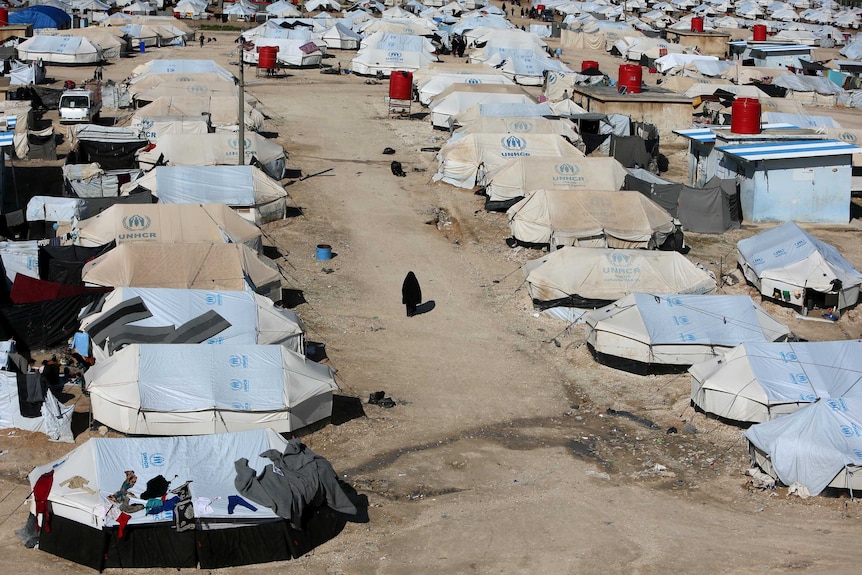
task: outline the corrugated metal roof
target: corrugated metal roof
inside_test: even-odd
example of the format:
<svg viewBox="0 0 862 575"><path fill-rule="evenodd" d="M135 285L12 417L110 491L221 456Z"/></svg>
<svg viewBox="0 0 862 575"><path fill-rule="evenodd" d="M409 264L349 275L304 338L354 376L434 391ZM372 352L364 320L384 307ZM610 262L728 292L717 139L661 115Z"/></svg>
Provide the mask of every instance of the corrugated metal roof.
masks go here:
<svg viewBox="0 0 862 575"><path fill-rule="evenodd" d="M751 52L773 53L788 52L801 52L799 51L810 52L816 48L812 46L797 44L799 45L760 46L754 47L753 45L750 49Z"/></svg>
<svg viewBox="0 0 862 575"><path fill-rule="evenodd" d="M711 126L713 127L687 129L681 130L673 130L673 133L682 136L686 138L704 143L714 143L716 138L714 129L729 130L730 126ZM778 129L800 129L796 126L788 123L774 123L761 125L763 130ZM754 134L752 138L757 137Z"/></svg>
<svg viewBox="0 0 862 575"><path fill-rule="evenodd" d="M830 140L777 142L722 146L717 146L716 149L730 155L746 161L766 160L844 155L849 155L862 152L862 148L839 140L829 139Z"/></svg>

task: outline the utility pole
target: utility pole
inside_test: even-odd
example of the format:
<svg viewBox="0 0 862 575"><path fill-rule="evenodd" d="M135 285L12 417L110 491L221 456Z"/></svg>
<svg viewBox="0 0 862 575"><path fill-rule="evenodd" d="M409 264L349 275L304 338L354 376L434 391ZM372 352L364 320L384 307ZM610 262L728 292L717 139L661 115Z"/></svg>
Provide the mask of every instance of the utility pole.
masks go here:
<svg viewBox="0 0 862 575"><path fill-rule="evenodd" d="M239 92L238 96L239 108L238 112L239 132L239 144L238 148L239 154L239 166L245 165L245 149L244 102L244 38L240 35L239 44Z"/></svg>

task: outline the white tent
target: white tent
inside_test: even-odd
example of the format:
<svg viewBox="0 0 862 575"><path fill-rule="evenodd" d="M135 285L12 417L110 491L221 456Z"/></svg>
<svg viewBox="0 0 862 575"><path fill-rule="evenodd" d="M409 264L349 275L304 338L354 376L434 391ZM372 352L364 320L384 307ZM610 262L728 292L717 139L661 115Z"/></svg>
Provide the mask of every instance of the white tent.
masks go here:
<svg viewBox="0 0 862 575"><path fill-rule="evenodd" d="M463 112L475 105L485 103L515 103L526 104L534 102L533 98L519 86L509 85L479 84L458 83L452 84L433 99L428 106L430 111L431 126L447 129L451 127L450 119L454 116Z"/></svg>
<svg viewBox="0 0 862 575"><path fill-rule="evenodd" d="M708 294L716 292L716 282L707 272L700 269L678 252L599 248L565 247L540 258L527 262L523 267L530 296L534 305L539 309L560 306L583 308L594 308L607 305L618 299L635 292L656 293Z"/></svg>
<svg viewBox="0 0 862 575"><path fill-rule="evenodd" d="M259 225L271 221L283 218L286 210L287 193L281 185L255 166L158 166L137 180L123 187L124 191L138 187L144 187L158 197L161 203L221 203L232 207L242 216Z"/></svg>
<svg viewBox="0 0 862 575"><path fill-rule="evenodd" d="M297 17L301 16L301 12L297 6L290 2L285 0L280 0L266 6L266 12L273 17L285 18L288 17Z"/></svg>
<svg viewBox="0 0 862 575"><path fill-rule="evenodd" d="M627 296L608 306L584 314L587 342L597 353L646 364L689 365L707 360L743 343L777 341L789 335L789 329L771 317L747 295L661 295L637 293Z"/></svg>
<svg viewBox="0 0 862 575"><path fill-rule="evenodd" d="M196 19L206 14L206 10L207 4L204 2L200 2L192 0L179 0L175 5L173 9L173 13L179 13L182 18L194 18Z"/></svg>
<svg viewBox="0 0 862 575"><path fill-rule="evenodd" d="M191 479L189 486L194 497L208 497L211 513L197 519L204 522L242 519L245 523L269 522L279 519L269 508L259 507L256 512L239 505L232 514L228 514L228 495L236 494L234 461L245 457L251 466L261 470L270 461L259 455L270 449L283 451L288 442L277 433L268 429L199 437L131 438L92 438L59 459L34 469L29 475L32 487L42 474L55 470L49 497L52 515L94 528L96 536L104 538L101 528L117 524L104 513L111 504L106 496L118 492L130 469L137 477L136 493L144 491L147 482L159 475L172 478L172 489ZM174 524L173 514L148 515L137 511L128 522L133 525ZM104 555L104 545L97 546L99 555ZM77 477L81 478L81 483L72 480Z"/></svg>
<svg viewBox="0 0 862 575"><path fill-rule="evenodd" d="M337 386L329 367L314 362L280 345L231 345L131 344L86 371L86 388L89 392L93 417L108 426L124 433L143 435L197 435L269 428L282 433L288 433L330 417L332 412L332 395Z"/></svg>
<svg viewBox="0 0 862 575"><path fill-rule="evenodd" d="M337 23L321 34L320 39L326 44L327 48L333 49L354 50L359 49L362 38L360 35L338 21Z"/></svg>
<svg viewBox="0 0 862 575"><path fill-rule="evenodd" d="M245 290L250 289L267 296L281 286L281 275L275 263L242 244L181 243L177 244L128 243L122 244L85 264L82 270L82 280L88 285L112 287L140 287L186 289L232 290Z"/></svg>
<svg viewBox="0 0 862 575"><path fill-rule="evenodd" d="M130 124L134 129L140 129L144 118L155 118L161 116L171 116L176 117L209 115L209 121L217 130L228 131L238 131L238 96L221 92L199 96L189 95L167 96L158 97L150 103L136 110L131 119ZM254 108L246 100L244 120L246 129L257 131L262 129L265 119L262 113Z"/></svg>
<svg viewBox="0 0 862 575"><path fill-rule="evenodd" d="M507 211L512 236L519 241L530 244L549 244L553 248L565 245L586 247L637 248L653 249L662 245L676 230L672 216L655 202L639 192L633 191L600 191L576 189L572 190L538 190L531 192Z"/></svg>
<svg viewBox="0 0 862 575"><path fill-rule="evenodd" d="M258 36L252 39L255 46L255 50L242 50L244 62L257 65L259 60L259 50L264 47L277 47L276 59L282 65L293 67L303 67L318 66L323 58L319 45L313 41L302 39L282 38L262 37ZM321 44L326 45L320 40L316 40Z"/></svg>
<svg viewBox="0 0 862 575"><path fill-rule="evenodd" d="M561 136L554 134L483 134L469 134L455 141L449 142L442 147L438 155L439 163L438 172L432 177L433 181L443 181L452 185L469 189L484 183L484 175L505 164L511 159L521 157L550 157L554 158L583 157L583 153Z"/></svg>
<svg viewBox="0 0 862 575"><path fill-rule="evenodd" d="M738 242L738 262L747 280L756 286L762 295L801 307L811 302L818 307L836 307L842 309L854 305L858 300L862 276L834 247L816 238L803 230L795 222L786 222L779 226Z"/></svg>
<svg viewBox="0 0 862 575"><path fill-rule="evenodd" d="M89 333L99 362L110 352L130 343L146 343L158 339L171 328L177 328L215 313L229 324L225 329L207 338L203 343L222 345L253 344L269 344L282 345L295 352L305 354L304 325L294 312L275 306L270 298L248 291L221 291L186 289L117 287L103 299L96 310L82 310L81 331Z"/></svg>
<svg viewBox="0 0 862 575"><path fill-rule="evenodd" d="M569 141L573 143L577 142L580 138L572 122L567 119L558 118L510 117L483 117L478 120L456 129L450 139L454 140L471 133L480 134L484 133L491 134L555 134L563 136Z"/></svg>
<svg viewBox="0 0 862 575"><path fill-rule="evenodd" d="M616 159L609 157L569 157L565 158L521 157L512 160L485 175L485 190L489 202L511 202L522 197L530 191L542 189L579 189L602 190L621 190L628 172Z"/></svg>
<svg viewBox="0 0 862 575"><path fill-rule="evenodd" d="M689 370L691 377L691 396L693 403L708 413L732 420L746 422L764 422L795 411L820 399L839 397L862 396L862 341L858 340L817 342L745 343L728 352L724 356L693 365Z"/></svg>
<svg viewBox="0 0 862 575"><path fill-rule="evenodd" d="M257 251L262 249L262 231L253 223L243 218L223 203L192 204L160 204L116 204L96 215L73 224L71 234L75 245L94 247L114 241L118 244L133 242L174 243L196 242L215 243L241 243Z"/></svg>
<svg viewBox="0 0 862 575"><path fill-rule="evenodd" d="M376 32L363 40L358 53L351 61L351 70L357 74L370 75L380 73L388 77L392 71L398 70L409 71L415 71L437 60L434 47L429 40L421 36L413 36Z"/></svg>
<svg viewBox="0 0 862 575"><path fill-rule="evenodd" d="M752 426L744 434L749 443L752 462L787 486L801 485L811 495L818 495L827 487L856 490L862 488L862 411L862 397L822 399L795 413Z"/></svg>
<svg viewBox="0 0 862 575"><path fill-rule="evenodd" d="M81 65L98 63L104 59L102 49L85 37L73 36L57 36L37 35L22 42L17 46L18 58L25 61L34 61L41 60L47 63Z"/></svg>
<svg viewBox="0 0 862 575"><path fill-rule="evenodd" d="M424 105L429 105L433 99L454 84L483 85L494 85L498 84L513 85L513 81L505 76L489 67L485 67L485 70L480 70L473 74L455 73L444 73L436 74L426 79L421 83L417 83L419 101Z"/></svg>
<svg viewBox="0 0 862 575"><path fill-rule="evenodd" d="M153 146L140 150L137 155L137 160L143 169L153 168L161 161L166 165L183 166L237 165L239 153L239 140L237 134L221 132L203 134L184 134L170 133L162 135ZM282 146L254 132L246 132L244 150L246 166L256 160L270 177L279 180L283 177L287 162L286 152Z"/></svg>
<svg viewBox="0 0 862 575"><path fill-rule="evenodd" d="M67 406L60 404L51 391L46 394L41 406L39 415L35 417L25 416L21 413L21 403L19 399L19 391L18 378L23 376L10 371L0 371L0 430L14 428L29 431L45 433L53 441L73 443L74 439L71 429L71 421L74 410L74 405Z"/></svg>
<svg viewBox="0 0 862 575"><path fill-rule="evenodd" d="M240 2L237 2L224 9L224 14L233 15L240 17L245 17L252 16L256 13L256 9L249 7L245 5Z"/></svg>
<svg viewBox="0 0 862 575"><path fill-rule="evenodd" d="M498 47L494 48L488 47L475 51L470 54L471 61L482 62L493 67L500 67L505 75L513 79L517 84L539 86L543 84L546 72L555 71L572 72L559 60L551 59L543 49L536 47L519 49Z"/></svg>
<svg viewBox="0 0 862 575"><path fill-rule="evenodd" d="M474 121L486 116L495 117L528 117L551 116L555 115L548 103L529 103L525 104L519 103L485 103L473 106L465 111L454 116L453 123L456 126L465 126Z"/></svg>

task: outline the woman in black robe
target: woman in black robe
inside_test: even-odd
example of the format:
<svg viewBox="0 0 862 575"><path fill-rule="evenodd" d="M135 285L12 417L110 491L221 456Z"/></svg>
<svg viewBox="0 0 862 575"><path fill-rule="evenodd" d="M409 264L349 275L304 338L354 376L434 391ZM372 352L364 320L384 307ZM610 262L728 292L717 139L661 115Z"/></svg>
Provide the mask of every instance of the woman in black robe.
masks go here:
<svg viewBox="0 0 862 575"><path fill-rule="evenodd" d="M405 278L402 287L402 302L406 307L406 313L409 318L416 315L417 307L422 301L421 289L418 281L414 273L410 271Z"/></svg>

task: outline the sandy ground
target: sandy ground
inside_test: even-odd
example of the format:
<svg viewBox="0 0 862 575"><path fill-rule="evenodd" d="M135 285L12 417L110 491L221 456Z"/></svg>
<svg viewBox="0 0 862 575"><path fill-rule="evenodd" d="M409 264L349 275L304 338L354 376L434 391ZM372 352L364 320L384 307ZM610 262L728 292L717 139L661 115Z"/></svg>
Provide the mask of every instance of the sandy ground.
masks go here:
<svg viewBox="0 0 862 575"><path fill-rule="evenodd" d="M265 227L270 241L285 256L286 286L303 290L307 302L296 308L308 325L310 340L324 342L343 394L364 403L370 393L382 389L398 403L392 410L364 404L364 414L317 431L303 439L370 501L370 523L350 523L337 538L296 561L232 569L237 573L405 574L422 573L743 573L764 572L857 573L861 558L859 503L845 497L787 498L786 491L760 492L745 485L748 459L740 429L695 413L689 405L690 382L685 375L637 376L596 364L583 342L583 329L534 315L517 268L540 252L508 249L503 240L509 235L504 215L485 213L481 196L429 181L435 167L434 154L419 149L443 144L448 134L432 130L427 120L388 119L387 86L351 75L322 75L316 70L291 71L287 77L256 78L252 68L246 80L268 118L266 129L290 152L290 165L307 175L332 170L286 187L303 214ZM82 573L90 570L21 545L14 533L26 520L27 471L64 454L71 446L51 443L38 434L0 432L0 506L0 564L17 573ZM219 40L204 47L164 48L115 63L105 68L105 78L120 79L148 58L212 58L224 64L235 59L231 33L206 33ZM748 226L721 236L690 235L691 257L719 274L735 267L735 242L759 231ZM764 306L800 336L815 340L861 337L862 323L854 310L835 324L796 320L793 311L764 302ZM433 310L408 319L400 302L400 281L413 269ZM840 247L852 262L862 266L858 227L814 228L818 236ZM658 431L604 413L608 407L630 411L659 423ZM609 55L586 53L562 55L573 67L586 57L614 67L618 62ZM50 76L83 80L91 68L50 68ZM315 245L331 244L335 257L328 261L315 260ZM388 165L393 158L403 163L407 178L394 178ZM682 177L682 159L672 156L671 176ZM755 294L742 282L723 292ZM667 435L666 428L687 426L687 433ZM347 69L351 53L336 54ZM397 150L395 157L381 154L385 146ZM78 446L91 435L88 430L77 437Z"/></svg>

